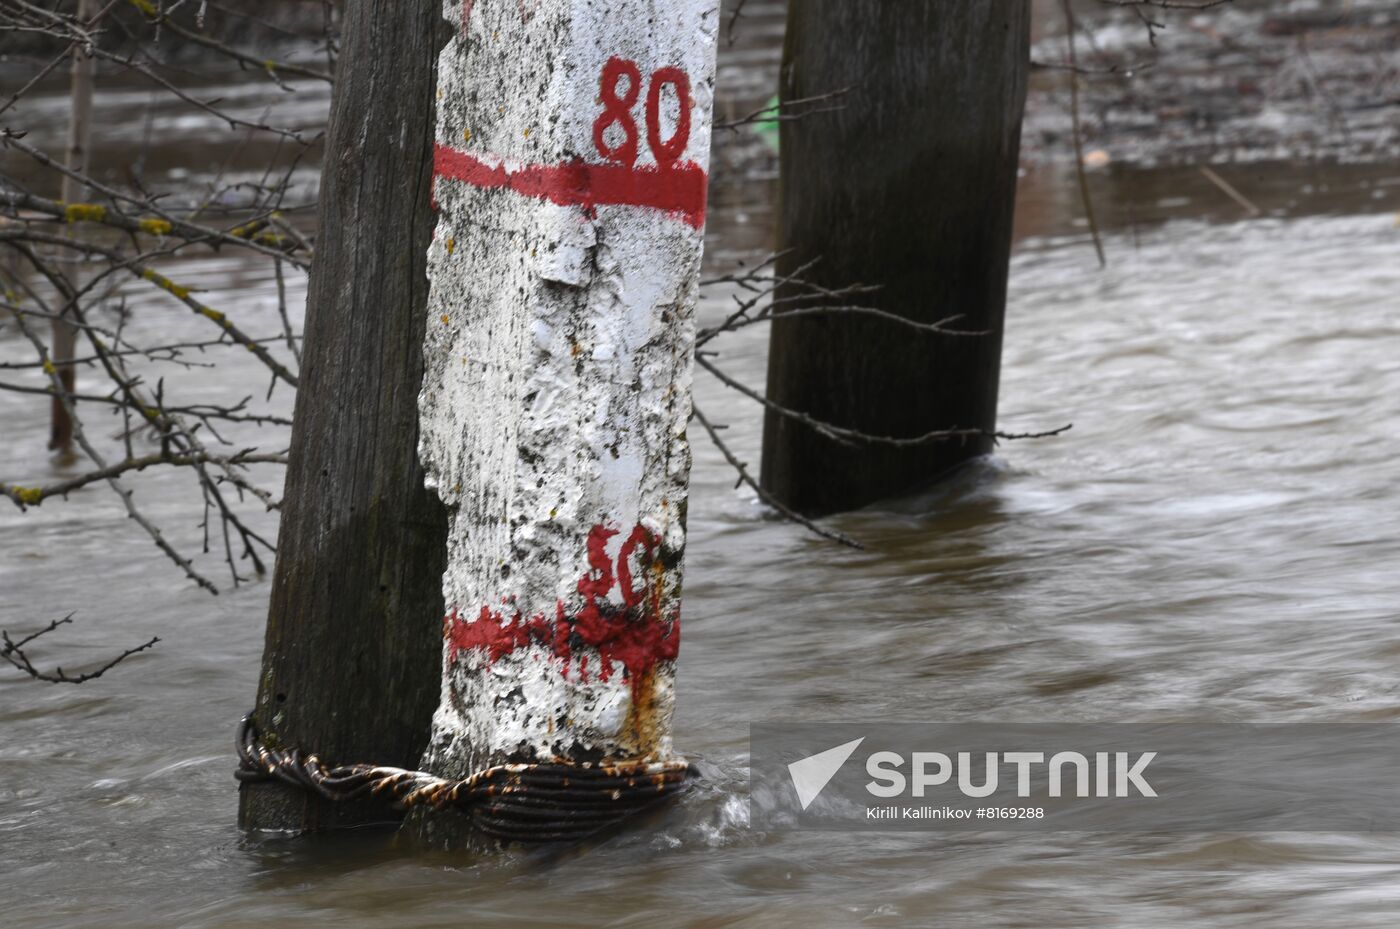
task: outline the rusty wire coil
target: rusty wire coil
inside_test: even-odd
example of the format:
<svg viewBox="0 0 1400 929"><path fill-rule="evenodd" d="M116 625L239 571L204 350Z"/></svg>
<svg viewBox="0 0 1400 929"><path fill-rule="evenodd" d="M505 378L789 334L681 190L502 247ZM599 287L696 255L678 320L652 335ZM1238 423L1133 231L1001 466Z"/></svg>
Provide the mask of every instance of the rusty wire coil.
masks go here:
<svg viewBox="0 0 1400 929"><path fill-rule="evenodd" d="M379 798L396 808L462 809L483 833L501 841L527 843L575 841L618 822L641 809L684 790L695 770L685 762L631 762L591 764L558 762L506 764L486 769L461 780L450 780L419 771L364 764L329 766L314 754L303 756L299 750L274 750L261 743L253 715L243 716L236 739L239 765L234 777L243 782L279 782L309 791L333 802L369 796Z"/></svg>

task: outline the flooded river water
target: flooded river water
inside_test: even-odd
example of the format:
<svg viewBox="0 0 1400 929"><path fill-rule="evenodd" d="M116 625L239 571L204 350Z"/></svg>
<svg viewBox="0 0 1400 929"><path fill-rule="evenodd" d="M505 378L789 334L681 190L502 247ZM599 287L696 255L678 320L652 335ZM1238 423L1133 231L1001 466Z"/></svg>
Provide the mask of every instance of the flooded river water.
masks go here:
<svg viewBox="0 0 1400 929"><path fill-rule="evenodd" d="M109 490L94 488L26 513L0 508L0 626L18 630L76 609L75 626L35 655L77 664L159 634L161 645L93 684L59 688L0 673L0 923L7 927L477 926L1018 927L1393 927L1400 918L1400 836L1385 834L837 834L756 832L747 825L747 725L759 721L1390 721L1400 716L1400 218L1400 171L1390 167L1258 167L1240 182L1265 213L1245 221L1238 206L1189 170L1102 174L1108 268L1099 270L1083 231L1069 171L1053 163L1027 170L1007 324L1001 424L1015 431L1075 424L1060 438L1010 444L931 491L831 521L869 547L850 552L770 517L698 434L675 744L703 767L704 785L672 807L602 844L559 855L513 853L482 860L404 847L382 831L311 839L249 838L237 831L232 732L255 693L269 583L260 580L213 598L184 581L127 519ZM230 256L171 260L168 276L198 281L251 331L278 331L271 270ZM763 252L771 207L763 180L717 188L709 262L716 271ZM3 473L47 478L45 408L30 399L0 392ZM198 549L199 499L182 476L149 471L132 485L178 545ZM748 461L757 461L762 412L744 397L702 377L697 399ZM170 371L171 388L210 398L265 390L253 362L233 356L213 371ZM729 373L761 385L767 334L753 326L720 343ZM196 333L199 321L182 309L155 305L132 315L135 330ZM728 295L709 292L701 315L718 317ZM25 356L7 329L0 350L7 361Z"/></svg>

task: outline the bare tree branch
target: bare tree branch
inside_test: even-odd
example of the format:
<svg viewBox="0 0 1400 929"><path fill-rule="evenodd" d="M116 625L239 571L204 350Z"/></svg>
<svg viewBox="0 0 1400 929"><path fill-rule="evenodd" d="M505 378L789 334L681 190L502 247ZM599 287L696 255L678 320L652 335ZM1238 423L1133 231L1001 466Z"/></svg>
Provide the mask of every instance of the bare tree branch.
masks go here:
<svg viewBox="0 0 1400 929"><path fill-rule="evenodd" d="M98 667L74 674L66 673L61 666L50 672L41 671L33 662L23 648L28 644L66 624L72 623L72 613L62 619L53 621L39 630L15 641L7 631L0 630L0 658L37 681L78 685L101 677L107 672L129 658L152 648L162 640L158 637L154 637L140 645L126 650Z"/></svg>
<svg viewBox="0 0 1400 929"><path fill-rule="evenodd" d="M750 487L764 503L780 513L784 518L803 526L817 535L845 546L860 550L866 548L863 544L838 531L827 529L791 509L768 493L750 474L745 463L737 458L718 434L718 427L712 425L697 406L693 410L693 416L706 431L712 442L739 475L739 483Z"/></svg>

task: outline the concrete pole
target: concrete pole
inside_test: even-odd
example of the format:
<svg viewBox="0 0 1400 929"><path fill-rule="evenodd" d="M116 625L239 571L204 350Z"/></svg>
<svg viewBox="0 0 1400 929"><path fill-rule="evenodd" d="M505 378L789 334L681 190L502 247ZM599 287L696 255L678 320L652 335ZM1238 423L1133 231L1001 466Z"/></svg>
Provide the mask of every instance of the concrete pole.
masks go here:
<svg viewBox="0 0 1400 929"><path fill-rule="evenodd" d="M444 11L457 29L439 64L435 199L440 216L428 260L430 288L419 449L429 482L450 511L442 699L423 766L442 776L460 776L503 761L673 761L671 735L690 454L685 432L690 415L695 306L705 210L720 0L448 0Z"/></svg>

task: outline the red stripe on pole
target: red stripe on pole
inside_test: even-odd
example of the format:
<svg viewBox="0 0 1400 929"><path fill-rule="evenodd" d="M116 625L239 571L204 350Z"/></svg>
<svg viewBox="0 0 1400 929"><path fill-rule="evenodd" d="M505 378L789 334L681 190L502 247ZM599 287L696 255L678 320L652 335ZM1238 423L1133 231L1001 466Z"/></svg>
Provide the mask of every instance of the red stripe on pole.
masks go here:
<svg viewBox="0 0 1400 929"><path fill-rule="evenodd" d="M504 164L491 164L472 155L438 143L435 147L434 177L459 181L483 189L508 189L524 195L566 206L581 206L586 210L605 205L621 205L655 209L675 215L698 229L704 226L708 180L706 172L696 164L688 162L661 166L630 167L618 164L589 164L580 160L560 165L528 165L509 170Z"/></svg>

